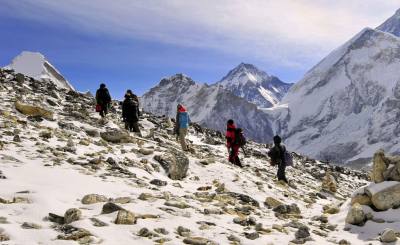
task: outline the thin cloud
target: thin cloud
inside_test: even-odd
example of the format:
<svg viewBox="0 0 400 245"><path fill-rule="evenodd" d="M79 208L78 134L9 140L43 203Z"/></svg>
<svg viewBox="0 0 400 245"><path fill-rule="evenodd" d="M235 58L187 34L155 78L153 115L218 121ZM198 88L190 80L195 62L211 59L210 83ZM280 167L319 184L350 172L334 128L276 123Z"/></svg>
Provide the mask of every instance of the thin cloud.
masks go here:
<svg viewBox="0 0 400 245"><path fill-rule="evenodd" d="M285 67L301 67L311 62L315 62L334 48L338 46L366 26L373 27L377 26L394 13L398 7L398 1L387 0L383 2L378 0L335 0L285 0L275 1L253 0L205 0L201 1L193 0L170 0L166 1L158 0L135 1L129 0L99 0L93 1L71 0L64 1L44 0L6 0L2 7L17 16L54 25L66 25L78 31L125 38L149 40L180 46L213 49L244 57L249 56Z"/></svg>

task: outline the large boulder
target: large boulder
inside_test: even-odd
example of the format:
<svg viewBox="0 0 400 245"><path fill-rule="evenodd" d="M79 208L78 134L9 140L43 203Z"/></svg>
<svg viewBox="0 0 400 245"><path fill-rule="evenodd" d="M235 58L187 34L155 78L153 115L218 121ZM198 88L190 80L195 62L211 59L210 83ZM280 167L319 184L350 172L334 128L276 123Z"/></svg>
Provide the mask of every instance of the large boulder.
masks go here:
<svg viewBox="0 0 400 245"><path fill-rule="evenodd" d="M379 150L374 154L373 161L373 166L371 174L372 181L376 183L379 183L384 181L385 180L384 176L384 172L387 170L388 164L387 158L385 157L384 152L383 150Z"/></svg>
<svg viewBox="0 0 400 245"><path fill-rule="evenodd" d="M15 104L15 108L21 113L28 116L37 117L41 117L45 118L49 120L53 120L53 112L50 111L37 106L30 105L21 103L20 101L16 101Z"/></svg>
<svg viewBox="0 0 400 245"><path fill-rule="evenodd" d="M181 180L186 177L187 172L189 168L189 160L188 158L182 151L174 149L175 150L170 150L162 155L158 155L153 158L157 161L158 161L168 174L168 177L174 180Z"/></svg>
<svg viewBox="0 0 400 245"><path fill-rule="evenodd" d="M400 207L400 182L392 181L388 181L377 184L373 184L365 188L365 192L371 197L371 201L374 207L379 210L387 210L391 208L396 208Z"/></svg>
<svg viewBox="0 0 400 245"><path fill-rule="evenodd" d="M103 132L100 133L101 138L105 140L106 141L113 143L128 143L132 142L132 137L125 131L124 131L117 129L108 129L107 131Z"/></svg>
<svg viewBox="0 0 400 245"><path fill-rule="evenodd" d="M383 175L386 181L387 180L396 181L400 181L400 161L399 161L397 162L396 162L392 165L389 166L383 174Z"/></svg>
<svg viewBox="0 0 400 245"><path fill-rule="evenodd" d="M354 225L363 226L366 220L366 216L361 205L359 203L355 203L350 209L348 213L345 222L346 220L346 223Z"/></svg>

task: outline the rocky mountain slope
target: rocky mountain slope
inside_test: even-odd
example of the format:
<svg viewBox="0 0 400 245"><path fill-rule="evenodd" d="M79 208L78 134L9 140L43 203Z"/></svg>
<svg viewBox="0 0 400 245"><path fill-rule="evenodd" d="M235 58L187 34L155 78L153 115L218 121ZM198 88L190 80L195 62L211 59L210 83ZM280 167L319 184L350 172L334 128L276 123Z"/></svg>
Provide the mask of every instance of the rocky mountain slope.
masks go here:
<svg viewBox="0 0 400 245"><path fill-rule="evenodd" d="M400 39L390 34L377 30L366 28L346 43L331 53L307 73L302 80L295 84L281 102L288 106L288 110L281 110L279 114L279 124L275 125L278 132L282 133L287 140L289 148L319 159L337 162L369 162L373 153L378 149L382 148L391 153L399 153L400 145L398 140L399 130L398 120L399 110L399 86L398 71L400 67Z"/></svg>
<svg viewBox="0 0 400 245"><path fill-rule="evenodd" d="M259 142L267 142L272 139L273 133L271 129L269 116L258 109L256 105L248 102L244 99L236 96L219 85L213 85L199 84L195 82L190 78L181 74L179 74L168 78L162 79L159 84L141 97L141 104L145 111L158 115L166 115L170 117L175 117L177 104L182 103L188 108L191 120L205 126L222 131L226 130L226 121L233 118L238 126L245 129L246 136Z"/></svg>
<svg viewBox="0 0 400 245"><path fill-rule="evenodd" d="M278 104L289 89L292 84L283 83L278 77L268 75L267 73L250 64L241 63L227 74L225 77L220 80L217 84L230 91L235 95L243 98L259 107L266 108L272 107Z"/></svg>
<svg viewBox="0 0 400 245"><path fill-rule="evenodd" d="M348 210L348 205L340 206L356 189L366 184L366 175L361 172L333 166L294 154L295 167L287 169L287 174L292 183L288 186L277 182L275 176L276 168L270 166L262 145L251 142L246 146L247 156L243 160L246 168L239 168L227 163L223 137L217 132L193 124L190 130L191 152L182 153L172 133L172 124L169 118L145 114L140 122L142 137L124 131L116 113L120 113L117 103L106 121L100 119L94 111L94 99L89 95L60 89L51 82L35 80L31 78L17 79L15 73L0 69L0 184L0 240L7 244L100 244L282 244L294 243L321 244L333 243L338 244L380 244L376 237L381 230L372 228L380 225L369 223L367 231L346 226L342 214Z"/></svg>
<svg viewBox="0 0 400 245"><path fill-rule="evenodd" d="M69 90L74 90L73 86L69 83L57 69L40 53L34 52L24 51L12 60L11 64L5 67L7 69L11 69L18 73L21 73L27 76L32 77L38 80L49 80L53 82L57 86Z"/></svg>

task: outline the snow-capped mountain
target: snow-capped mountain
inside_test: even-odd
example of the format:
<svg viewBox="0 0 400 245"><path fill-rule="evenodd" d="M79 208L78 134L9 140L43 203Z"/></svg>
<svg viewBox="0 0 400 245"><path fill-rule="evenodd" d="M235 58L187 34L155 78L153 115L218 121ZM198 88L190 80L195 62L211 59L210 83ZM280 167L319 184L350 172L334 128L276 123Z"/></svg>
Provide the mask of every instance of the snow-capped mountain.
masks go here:
<svg viewBox="0 0 400 245"><path fill-rule="evenodd" d="M171 117L175 117L177 104L182 103L187 107L192 120L213 129L224 131L226 126L226 120L233 118L238 126L244 129L247 136L252 139L261 142L266 142L271 140L273 133L271 129L269 116L258 109L256 105L250 103L244 99L234 95L219 85L214 85L198 84L188 77L182 74L178 74L169 78L162 79L158 85L143 95L141 99L144 110L159 115L166 115Z"/></svg>
<svg viewBox="0 0 400 245"><path fill-rule="evenodd" d="M302 80L295 84L281 102L288 105L288 110L281 112L277 130L286 136L289 148L320 159L337 162L364 161L372 155L377 149L382 148L391 153L400 153L400 146L399 142L400 128L399 120L400 116L400 38L382 31L366 28L346 43L331 53L307 73Z"/></svg>
<svg viewBox="0 0 400 245"><path fill-rule="evenodd" d="M63 76L41 53L35 52L24 51L12 60L12 63L5 67L7 69L11 69L18 73L21 73L27 76L34 77L32 78L38 79L51 80L57 87L64 88L68 90L74 90L73 86L66 80Z"/></svg>
<svg viewBox="0 0 400 245"><path fill-rule="evenodd" d="M396 36L400 36L400 9L396 11L396 13L382 24L376 28L376 29L381 31L390 33Z"/></svg>
<svg viewBox="0 0 400 245"><path fill-rule="evenodd" d="M259 107L266 108L272 107L278 104L289 89L292 84L283 83L278 77L268 75L267 73L250 64L241 63L231 71L217 83L237 96L241 97L254 104L258 105Z"/></svg>

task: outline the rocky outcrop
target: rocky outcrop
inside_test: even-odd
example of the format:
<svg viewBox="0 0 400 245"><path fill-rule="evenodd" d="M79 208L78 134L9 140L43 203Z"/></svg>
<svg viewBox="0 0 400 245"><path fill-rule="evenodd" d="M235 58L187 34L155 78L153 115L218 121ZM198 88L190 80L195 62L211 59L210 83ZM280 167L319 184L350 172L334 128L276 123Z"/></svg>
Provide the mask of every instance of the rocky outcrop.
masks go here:
<svg viewBox="0 0 400 245"><path fill-rule="evenodd" d="M100 133L101 138L105 140L106 141L113 143L127 143L132 142L132 138L127 132L117 129L110 129L108 130Z"/></svg>
<svg viewBox="0 0 400 245"><path fill-rule="evenodd" d="M53 120L53 112L50 111L41 107L25 104L19 101L16 101L15 104L15 108L21 113L28 116L37 117L42 117L49 120Z"/></svg>
<svg viewBox="0 0 400 245"><path fill-rule="evenodd" d="M172 149L167 152L160 156L160 155L155 156L154 159L160 163L160 164L164 169L167 173L169 178L173 180L180 180L186 177L187 172L189 168L189 160L185 154L182 151L178 150L172 150Z"/></svg>

